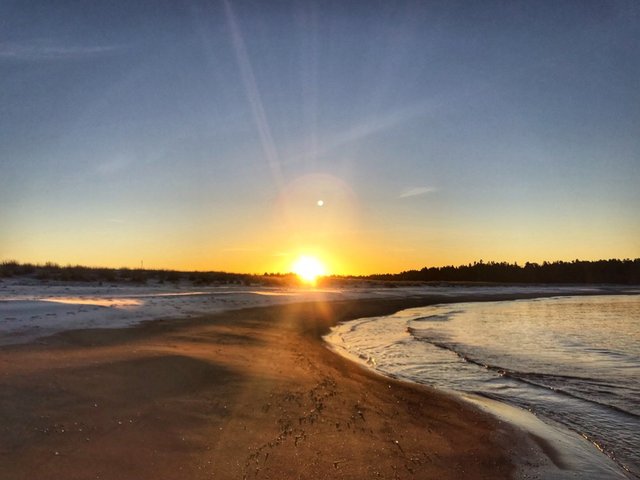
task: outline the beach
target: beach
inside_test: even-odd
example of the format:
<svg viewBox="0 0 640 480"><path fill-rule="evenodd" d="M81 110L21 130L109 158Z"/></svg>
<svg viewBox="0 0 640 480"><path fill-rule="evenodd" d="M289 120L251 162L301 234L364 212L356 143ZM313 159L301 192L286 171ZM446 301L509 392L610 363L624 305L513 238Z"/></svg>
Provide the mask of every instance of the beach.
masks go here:
<svg viewBox="0 0 640 480"><path fill-rule="evenodd" d="M6 479L55 478L82 479L285 478L509 478L514 468L513 458L532 448L523 433L453 397L426 388L395 381L374 374L326 349L320 337L331 325L341 320L391 312L428 301L393 299L304 303L230 311L194 319L149 322L135 327L119 329L92 329L67 331L39 342L1 348L0 410L2 434L0 438L0 471Z"/></svg>
<svg viewBox="0 0 640 480"><path fill-rule="evenodd" d="M497 406L497 416L509 406L508 422L517 424L530 432L538 431L561 453L562 477L556 471L553 477L542 466L534 469L542 478L589 478L594 479L639 478L638 452L640 448L637 374L639 370L640 298L636 289L620 289L619 294L566 296L514 300L440 304L402 310L387 316L362 318L340 323L324 338L336 352L384 375L476 398L479 404Z"/></svg>
<svg viewBox="0 0 640 480"><path fill-rule="evenodd" d="M510 299L551 295L558 292L528 289L447 288L415 291L351 293L352 298L342 299L336 294L288 298L289 303L231 309L209 314L155 320L113 328L103 323L97 328L66 329L50 335L0 347L0 479L80 479L329 478L520 478L523 471L561 471L560 454L550 442L461 398L431 388L382 376L333 352L321 338L338 322L393 313L406 308L451 302ZM8 297L3 306L7 312L14 301L25 302L24 298ZM261 294L275 302L287 297ZM199 298L173 295L169 298Z"/></svg>

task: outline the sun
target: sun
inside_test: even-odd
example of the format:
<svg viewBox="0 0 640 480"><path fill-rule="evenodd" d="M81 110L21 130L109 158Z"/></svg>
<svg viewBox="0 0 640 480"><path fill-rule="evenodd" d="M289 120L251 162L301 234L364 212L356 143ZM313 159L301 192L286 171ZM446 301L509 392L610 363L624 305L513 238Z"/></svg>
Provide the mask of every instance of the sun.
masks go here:
<svg viewBox="0 0 640 480"><path fill-rule="evenodd" d="M322 262L315 257L307 256L300 256L295 262L292 267L293 272L304 282L312 285L315 284L318 277L326 274L326 269Z"/></svg>

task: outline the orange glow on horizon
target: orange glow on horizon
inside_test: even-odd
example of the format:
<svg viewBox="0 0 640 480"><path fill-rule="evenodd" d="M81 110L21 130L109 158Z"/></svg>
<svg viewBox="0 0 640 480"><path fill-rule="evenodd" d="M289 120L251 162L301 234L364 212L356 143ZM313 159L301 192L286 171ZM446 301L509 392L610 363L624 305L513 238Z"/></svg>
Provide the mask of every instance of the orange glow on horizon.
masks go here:
<svg viewBox="0 0 640 480"><path fill-rule="evenodd" d="M305 283L312 285L315 285L318 277L327 274L326 268L322 262L315 257L309 256L300 256L295 262L292 267L292 271Z"/></svg>

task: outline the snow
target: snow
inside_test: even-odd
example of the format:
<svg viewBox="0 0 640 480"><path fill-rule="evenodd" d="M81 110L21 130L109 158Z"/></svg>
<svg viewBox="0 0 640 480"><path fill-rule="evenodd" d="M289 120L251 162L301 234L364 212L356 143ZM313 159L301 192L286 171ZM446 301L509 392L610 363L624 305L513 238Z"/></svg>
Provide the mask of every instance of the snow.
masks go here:
<svg viewBox="0 0 640 480"><path fill-rule="evenodd" d="M184 318L236 309L315 300L332 300L380 297L408 297L429 294L452 296L467 294L481 295L486 294L531 292L533 287L439 287L427 286L392 288L374 287L358 287L339 289L313 289L231 286L194 287L186 284L162 284L134 285L122 283L110 283L101 285L93 283L47 282L18 277L0 280L0 345L24 343L66 330L92 328L116 328L132 326L144 321L166 318ZM562 292L562 288L536 287L542 294L552 291Z"/></svg>

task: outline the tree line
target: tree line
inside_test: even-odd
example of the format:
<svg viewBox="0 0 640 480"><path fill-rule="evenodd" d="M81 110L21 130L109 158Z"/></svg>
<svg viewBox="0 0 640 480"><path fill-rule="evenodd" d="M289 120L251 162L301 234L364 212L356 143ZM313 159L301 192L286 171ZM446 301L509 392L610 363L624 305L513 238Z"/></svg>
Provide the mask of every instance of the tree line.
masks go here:
<svg viewBox="0 0 640 480"><path fill-rule="evenodd" d="M436 267L425 267L419 270L410 270L395 274L372 275L367 278L381 281L386 280L403 281L440 282L492 282L515 283L562 283L583 284L602 283L625 284L640 284L640 258L635 259L615 259L592 261L575 260L570 262L561 261L537 263L526 262L523 266L517 263L497 262L490 262L486 263L481 260L467 265Z"/></svg>
<svg viewBox="0 0 640 480"><path fill-rule="evenodd" d="M571 262L560 261L537 263L526 262L523 266L517 263L480 261L460 266L429 267L397 273L377 274L365 276L331 276L320 279L319 286L345 286L362 281L391 282L471 282L548 284L552 283L579 284L609 283L614 284L640 284L640 258L634 259L615 259L592 261L575 260ZM67 265L63 266L54 263L36 264L5 261L0 263L0 277L26 276L45 281L118 282L146 283L150 281L158 284L188 282L197 285L236 284L243 285L294 286L301 283L294 273L241 274L219 271L183 271L156 269L105 268Z"/></svg>
<svg viewBox="0 0 640 480"><path fill-rule="evenodd" d="M90 267L79 265L68 265L64 266L51 262L43 264L22 263L12 260L0 262L0 278L19 277L28 277L43 281L94 282L122 282L144 284L150 282L162 284L168 283L175 284L186 282L195 285L253 285L284 286L299 283L294 274L266 275L240 274L221 271L183 271L163 269L151 269Z"/></svg>

